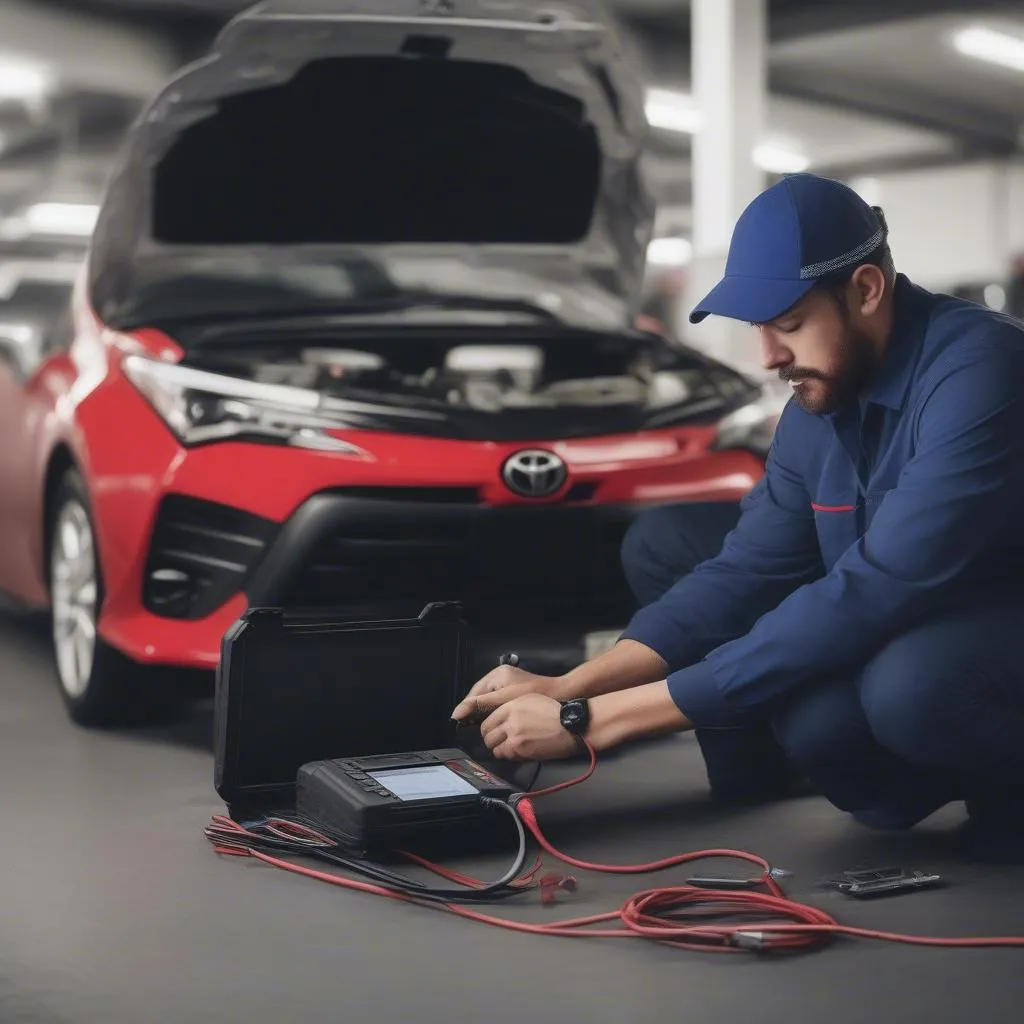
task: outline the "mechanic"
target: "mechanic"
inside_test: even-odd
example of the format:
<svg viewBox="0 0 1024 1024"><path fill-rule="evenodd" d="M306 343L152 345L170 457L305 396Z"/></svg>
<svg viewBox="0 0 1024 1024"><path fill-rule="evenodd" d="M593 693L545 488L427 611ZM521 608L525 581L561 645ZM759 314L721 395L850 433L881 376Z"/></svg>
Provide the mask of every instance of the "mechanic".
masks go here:
<svg viewBox="0 0 1024 1024"><path fill-rule="evenodd" d="M927 292L894 271L884 216L842 183L803 173L785 178L752 201L734 230L724 278L690 315L694 324L713 314L750 323L759 337L764 365L794 388L779 422L762 481L741 501L741 515L719 551L673 583L673 510L657 510L639 521L623 552L631 577L648 598L613 649L560 677L541 677L504 665L478 681L452 717L482 719L481 736L497 758L543 760L571 756L579 742L562 723L562 702L581 699L587 739L600 751L634 740L695 729L712 781L727 791L747 776L753 791L785 788L784 773L805 777L820 794L870 828L909 829L948 802L966 800L969 819L960 833L978 859L1024 862L1024 665L1020 641L1024 613L1024 325L985 308Z"/></svg>

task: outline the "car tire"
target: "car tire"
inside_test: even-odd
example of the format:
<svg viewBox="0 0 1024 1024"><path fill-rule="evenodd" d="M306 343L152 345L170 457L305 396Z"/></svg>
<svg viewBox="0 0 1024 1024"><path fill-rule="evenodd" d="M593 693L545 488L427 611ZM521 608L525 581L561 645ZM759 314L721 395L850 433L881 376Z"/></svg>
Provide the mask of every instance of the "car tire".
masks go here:
<svg viewBox="0 0 1024 1024"><path fill-rule="evenodd" d="M48 567L51 602L51 638L59 688L70 718L81 726L100 727L135 724L167 710L167 693L156 683L154 670L134 662L104 642L98 635L97 624L104 597L102 574L91 507L83 479L76 470L68 470L59 485L50 526Z"/></svg>

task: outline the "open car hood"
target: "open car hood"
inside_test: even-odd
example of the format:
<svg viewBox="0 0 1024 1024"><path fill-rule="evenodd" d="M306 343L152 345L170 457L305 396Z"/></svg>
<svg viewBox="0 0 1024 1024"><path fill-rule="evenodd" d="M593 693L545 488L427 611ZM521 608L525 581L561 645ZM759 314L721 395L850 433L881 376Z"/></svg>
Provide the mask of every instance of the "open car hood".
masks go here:
<svg viewBox="0 0 1024 1024"><path fill-rule="evenodd" d="M303 300L319 309L414 293L533 304L572 326L611 329L632 326L638 305L654 206L641 180L640 159L647 128L640 83L619 49L614 24L597 0L540 4L533 0L268 0L230 22L205 60L187 68L156 97L129 137L99 217L89 261L90 296L100 318L114 328L185 317L300 311Z"/></svg>

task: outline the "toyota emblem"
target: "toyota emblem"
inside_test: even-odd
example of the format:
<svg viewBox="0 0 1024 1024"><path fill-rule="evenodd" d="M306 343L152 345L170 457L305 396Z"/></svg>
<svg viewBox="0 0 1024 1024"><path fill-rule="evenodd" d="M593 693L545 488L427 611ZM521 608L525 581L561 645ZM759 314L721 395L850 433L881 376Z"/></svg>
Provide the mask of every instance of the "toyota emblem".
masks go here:
<svg viewBox="0 0 1024 1024"><path fill-rule="evenodd" d="M552 452L544 450L525 450L512 455L503 466L502 477L506 485L513 493L526 498L543 498L551 496L561 489L568 477L568 469L563 460Z"/></svg>

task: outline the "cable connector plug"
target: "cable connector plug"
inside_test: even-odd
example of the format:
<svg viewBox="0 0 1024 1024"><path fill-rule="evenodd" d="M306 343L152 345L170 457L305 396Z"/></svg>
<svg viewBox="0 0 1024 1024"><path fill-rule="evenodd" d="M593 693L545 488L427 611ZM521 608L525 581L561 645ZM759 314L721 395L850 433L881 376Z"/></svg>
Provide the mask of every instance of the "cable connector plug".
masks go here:
<svg viewBox="0 0 1024 1024"><path fill-rule="evenodd" d="M508 803L515 809L517 814L526 826L531 829L538 824L535 810L529 793L515 793L510 796Z"/></svg>
<svg viewBox="0 0 1024 1024"><path fill-rule="evenodd" d="M557 895L559 891L574 893L578 888L576 877L550 873L541 877L538 882L542 905L553 905L557 900Z"/></svg>
<svg viewBox="0 0 1024 1024"><path fill-rule="evenodd" d="M756 952L759 952L767 948L767 943L764 931L740 931L732 934L730 938L730 944L738 948Z"/></svg>

